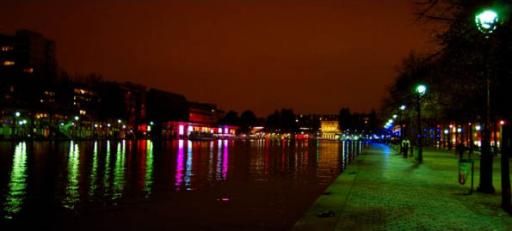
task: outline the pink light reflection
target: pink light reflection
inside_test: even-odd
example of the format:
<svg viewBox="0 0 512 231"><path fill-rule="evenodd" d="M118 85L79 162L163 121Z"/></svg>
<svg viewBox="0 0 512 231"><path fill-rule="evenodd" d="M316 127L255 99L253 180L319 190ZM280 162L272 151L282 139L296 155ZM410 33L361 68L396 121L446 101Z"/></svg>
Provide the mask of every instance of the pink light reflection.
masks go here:
<svg viewBox="0 0 512 231"><path fill-rule="evenodd" d="M183 183L184 157L184 140L180 139L178 142L177 161L176 165L175 184L177 190L178 192Z"/></svg>
<svg viewBox="0 0 512 231"><path fill-rule="evenodd" d="M227 140L224 140L223 147L224 145L223 154L222 172L222 176L225 181L227 179L229 164L228 142Z"/></svg>

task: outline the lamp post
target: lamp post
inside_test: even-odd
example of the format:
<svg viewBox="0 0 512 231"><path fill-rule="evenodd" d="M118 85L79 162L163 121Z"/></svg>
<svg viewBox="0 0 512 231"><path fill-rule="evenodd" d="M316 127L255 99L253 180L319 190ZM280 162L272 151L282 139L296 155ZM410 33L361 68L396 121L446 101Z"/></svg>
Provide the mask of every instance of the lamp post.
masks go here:
<svg viewBox="0 0 512 231"><path fill-rule="evenodd" d="M407 158L409 150L409 145L408 141L404 141L404 137L405 137L403 125L402 114L404 110L405 112L406 106L407 105L402 105L399 107L398 118L400 133L399 139L400 141L400 153L404 155L402 156L405 158ZM405 147L406 146L408 147Z"/></svg>
<svg viewBox="0 0 512 231"><path fill-rule="evenodd" d="M486 193L492 193L495 191L492 183L492 169L493 157L490 148L490 135L491 99L490 84L491 86L491 79L488 72L488 56L490 45L488 42L487 47L485 50L485 68L484 68L486 87L486 104L483 122L483 126L481 146L480 171L480 184L478 188L478 191ZM475 23L478 30L484 35L485 39L489 39L491 35L495 32L498 27L500 20L501 20L497 11L489 8L488 9L484 9L476 13L475 18Z"/></svg>
<svg viewBox="0 0 512 231"><path fill-rule="evenodd" d="M399 109L398 117L400 132L400 140L403 140L405 134L404 133L403 125L402 114L406 109L406 105L401 105Z"/></svg>
<svg viewBox="0 0 512 231"><path fill-rule="evenodd" d="M17 121L18 119L21 115L21 113L17 111L14 114L13 119L12 130L11 134L13 137L17 136Z"/></svg>
<svg viewBox="0 0 512 231"><path fill-rule="evenodd" d="M418 163L422 163L423 157L422 153L423 149L423 139L421 121L421 97L425 95L427 90L427 86L423 84L418 84L415 89L416 97L417 106L416 104L417 114L417 126L418 128L417 133L418 155L417 159Z"/></svg>
<svg viewBox="0 0 512 231"><path fill-rule="evenodd" d="M397 120L398 116L397 114L393 114L392 117L393 121ZM395 136L397 138L399 138L399 136L397 137L397 135L393 134L393 136ZM398 120L397 122L399 122Z"/></svg>
<svg viewBox="0 0 512 231"><path fill-rule="evenodd" d="M78 133L74 135L77 137L75 138L79 138L81 131L80 117L78 116L74 116L75 129L75 133Z"/></svg>

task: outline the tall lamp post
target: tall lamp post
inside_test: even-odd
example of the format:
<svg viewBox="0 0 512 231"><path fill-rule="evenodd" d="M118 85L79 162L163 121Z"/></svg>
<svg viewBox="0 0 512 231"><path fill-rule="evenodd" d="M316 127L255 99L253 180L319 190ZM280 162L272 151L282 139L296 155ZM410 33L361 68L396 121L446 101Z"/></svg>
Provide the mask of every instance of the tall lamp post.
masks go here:
<svg viewBox="0 0 512 231"><path fill-rule="evenodd" d="M407 157L409 153L409 143L407 140L405 143L404 138L405 137L404 130L402 116L402 114L405 110L406 109L406 105L402 105L399 107L398 118L400 132L399 136L400 144L400 154L402 154L404 158L408 158Z"/></svg>
<svg viewBox="0 0 512 231"><path fill-rule="evenodd" d="M483 122L483 126L481 147L480 170L480 184L478 188L478 191L486 193L494 193L494 188L492 184L492 169L493 157L490 148L490 129L491 121L490 123L491 111L491 93L490 91L491 79L488 72L488 56L490 45L488 43L488 47L485 51L485 71L484 69L486 85L486 104ZM475 21L477 28L488 40L498 27L500 20L498 12L493 9L485 9L476 13L475 17Z"/></svg>
<svg viewBox="0 0 512 231"><path fill-rule="evenodd" d="M402 105L399 107L399 111L398 118L400 125L399 123L400 133L400 140L403 140L404 138L404 134L405 136L404 132L402 116L404 111L406 110L406 105Z"/></svg>
<svg viewBox="0 0 512 231"><path fill-rule="evenodd" d="M78 116L74 116L75 130L76 135L75 133L75 135L77 139L81 137L78 136L80 136L81 130L80 121L80 117ZM77 128L79 129L76 129Z"/></svg>
<svg viewBox="0 0 512 231"><path fill-rule="evenodd" d="M18 119L21 115L21 113L17 111L14 113L12 126L12 130L11 134L13 138L17 136L17 123Z"/></svg>
<svg viewBox="0 0 512 231"><path fill-rule="evenodd" d="M422 156L423 148L423 139L421 121L421 97L425 95L427 90L427 86L423 84L420 84L415 87L416 99L417 106L416 104L417 114L417 126L418 128L417 133L418 155L417 159L418 163L422 163L423 159L423 154Z"/></svg>
<svg viewBox="0 0 512 231"><path fill-rule="evenodd" d="M392 117L393 121L397 120L398 116L397 114L393 114ZM401 138L399 136L397 137L394 133L394 135L396 138ZM397 122L399 122L398 120Z"/></svg>

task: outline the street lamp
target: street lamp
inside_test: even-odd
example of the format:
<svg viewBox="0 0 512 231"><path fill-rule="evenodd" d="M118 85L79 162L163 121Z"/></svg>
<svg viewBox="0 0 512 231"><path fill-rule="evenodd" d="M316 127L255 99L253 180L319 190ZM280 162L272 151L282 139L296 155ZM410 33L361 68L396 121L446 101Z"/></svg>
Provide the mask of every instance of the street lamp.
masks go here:
<svg viewBox="0 0 512 231"><path fill-rule="evenodd" d="M498 27L498 25L500 21L500 17L497 11L493 9L483 9L475 15L475 22L477 27L479 31L486 35L486 37L487 37L495 31Z"/></svg>
<svg viewBox="0 0 512 231"><path fill-rule="evenodd" d="M422 134L421 117L421 97L425 95L427 91L427 86L423 84L418 84L415 89L416 97L417 106L416 104L417 114L417 123L418 131L417 129L418 149L418 155L417 159L419 163L422 163L423 157L422 153L423 151L423 138Z"/></svg>
<svg viewBox="0 0 512 231"><path fill-rule="evenodd" d="M73 130L75 134L75 137L78 138L81 132L81 125L79 119L80 121L80 117L78 116L74 116L74 121L76 121L76 123L74 122L72 123L73 125Z"/></svg>
<svg viewBox="0 0 512 231"><path fill-rule="evenodd" d="M21 115L22 114L18 111L17 110L14 114L12 124L11 136L13 137L17 136L17 121L18 119Z"/></svg>
<svg viewBox="0 0 512 231"><path fill-rule="evenodd" d="M486 193L492 193L495 191L492 183L492 167L493 157L490 148L490 125L491 103L490 90L491 80L487 69L488 55L490 48L490 42L485 50L485 71L484 75L486 82L486 109L483 120L481 147L480 170L480 184L478 188L478 191ZM502 21L498 12L495 9L487 8L480 11L475 14L475 23L478 30L484 35L486 39L489 39L491 34L496 31L501 21Z"/></svg>
<svg viewBox="0 0 512 231"><path fill-rule="evenodd" d="M405 133L403 131L403 126L402 115L403 111L405 111L407 107L405 106L407 105L401 105L399 108L399 114L398 118L400 125L400 135L401 141L404 137Z"/></svg>
<svg viewBox="0 0 512 231"><path fill-rule="evenodd" d="M419 96L423 96L426 93L427 89L426 85L422 84L418 84L420 85L417 85L415 90L416 92Z"/></svg>

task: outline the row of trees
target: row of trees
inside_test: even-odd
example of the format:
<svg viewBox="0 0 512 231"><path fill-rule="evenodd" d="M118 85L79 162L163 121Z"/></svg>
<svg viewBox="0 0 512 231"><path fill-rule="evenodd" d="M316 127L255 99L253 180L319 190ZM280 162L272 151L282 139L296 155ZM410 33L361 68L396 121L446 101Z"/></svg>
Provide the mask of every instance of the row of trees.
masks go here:
<svg viewBox="0 0 512 231"><path fill-rule="evenodd" d="M249 110L242 112L239 117L237 112L233 111L229 111L219 122L221 124L227 124L240 126L240 132L244 133L248 133L252 127L259 126L263 126L270 131L293 132L298 131L298 125L297 121L298 117L292 109L280 109L282 110L277 110L265 118L258 118L253 111Z"/></svg>
<svg viewBox="0 0 512 231"><path fill-rule="evenodd" d="M240 132L245 133L250 132L251 127L260 126L265 127L267 131L275 132L282 132L286 133L291 132L297 132L301 131L301 128L308 131L315 132L320 129L320 122L322 119L333 120L338 120L340 126L344 131L358 133L365 133L369 134L377 132L377 115L375 111L373 111L367 114L363 113L352 113L349 108L342 108L337 115L309 115L297 114L291 109L283 109L274 111L265 118L258 118L253 111L247 110L243 112L239 116L237 112L233 111L229 111L219 122L221 124L227 124L240 126Z"/></svg>
<svg viewBox="0 0 512 231"><path fill-rule="evenodd" d="M429 85L429 93L422 99L421 110L424 123L432 127L440 123L448 123L467 124L474 121L485 122L487 115L487 94L490 94L490 119L493 125L499 120L512 118L512 110L509 101L512 96L512 92L508 89L512 84L512 23L510 16L512 1L508 0L485 1L479 0L417 0L419 21L434 24L436 29L436 41L439 49L435 52L428 54L421 54L411 53L404 61L398 72L397 78L391 87L389 96L385 102L384 113L390 115L396 113L401 104L414 106L413 88L416 84L423 83ZM499 23L492 35L481 33L475 24L475 14L486 8L493 8L499 16ZM483 151L480 169L480 184L479 191L484 192L493 192L492 181L492 156L487 157ZM504 208L510 211L510 194L507 194L508 202L504 203ZM508 167L502 169L502 176L508 177ZM408 110L403 113L415 114L413 110ZM505 187L503 191L511 191ZM508 163L508 159L501 160Z"/></svg>
<svg viewBox="0 0 512 231"><path fill-rule="evenodd" d="M378 123L377 114L373 109L369 114L361 113L352 113L349 108L342 108L339 112L339 126L345 130L350 132L359 133L374 134L378 133Z"/></svg>
<svg viewBox="0 0 512 231"><path fill-rule="evenodd" d="M512 60L512 29L510 21L505 21L499 28L492 37L487 38L478 31L474 22L475 13L480 8L485 5L485 1L428 0L420 3L419 17L423 21L436 24L440 29L436 35L439 50L430 54L423 54L411 53L403 62L398 72L397 78L391 87L389 96L385 102L384 112L389 115L403 104L412 105L414 99L411 95L416 84L422 82L429 86L429 94L425 97L423 107L425 114L423 116L426 120L464 122L474 121L481 119L485 104L486 84L485 75L489 75L491 79L491 99L494 118L511 118L512 110L507 100L512 97L512 92L508 88L512 83L512 68L510 64ZM510 1L502 1L501 8L504 15L508 15L508 8Z"/></svg>

